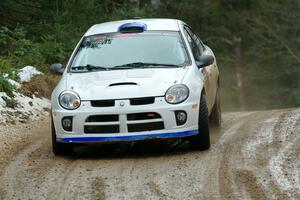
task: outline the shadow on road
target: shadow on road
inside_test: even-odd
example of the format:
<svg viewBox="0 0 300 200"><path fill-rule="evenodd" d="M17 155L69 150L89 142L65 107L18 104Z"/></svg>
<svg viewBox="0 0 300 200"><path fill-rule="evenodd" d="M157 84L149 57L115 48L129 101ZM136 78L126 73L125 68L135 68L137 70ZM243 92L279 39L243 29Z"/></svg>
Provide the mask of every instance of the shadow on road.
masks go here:
<svg viewBox="0 0 300 200"><path fill-rule="evenodd" d="M155 157L181 155L197 151L192 149L188 140L183 138L183 139L154 140L147 141L129 142L122 143L100 144L91 144L82 146L78 146L74 148L74 153L68 157L71 159L107 159L134 158L138 159L139 158ZM220 135L220 131L213 129L211 132L211 144L215 143L217 139ZM204 153L210 150L208 150L202 152Z"/></svg>
<svg viewBox="0 0 300 200"><path fill-rule="evenodd" d="M117 158L115 159L124 158L141 158L165 155L180 154L184 153L191 151L188 140L176 139L174 140L152 141L128 142L124 143L98 144L92 144L83 146L75 147L74 150L74 154L70 156L70 158L77 159L89 159L110 158L108 159Z"/></svg>

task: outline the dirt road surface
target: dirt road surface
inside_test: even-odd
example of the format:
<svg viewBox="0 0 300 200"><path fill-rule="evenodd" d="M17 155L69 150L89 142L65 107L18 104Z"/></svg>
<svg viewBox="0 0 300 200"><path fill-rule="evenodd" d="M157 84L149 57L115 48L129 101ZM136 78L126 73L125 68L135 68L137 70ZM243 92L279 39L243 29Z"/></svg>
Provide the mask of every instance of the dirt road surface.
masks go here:
<svg viewBox="0 0 300 200"><path fill-rule="evenodd" d="M225 113L221 131L213 131L211 135L212 139L212 146L210 150L201 152L190 150L188 142L179 140L162 142L138 143L129 143L118 145L95 145L76 148L76 156L64 157L55 157L51 151L49 120L9 126L0 128L0 199L300 199L300 109L236 113Z"/></svg>

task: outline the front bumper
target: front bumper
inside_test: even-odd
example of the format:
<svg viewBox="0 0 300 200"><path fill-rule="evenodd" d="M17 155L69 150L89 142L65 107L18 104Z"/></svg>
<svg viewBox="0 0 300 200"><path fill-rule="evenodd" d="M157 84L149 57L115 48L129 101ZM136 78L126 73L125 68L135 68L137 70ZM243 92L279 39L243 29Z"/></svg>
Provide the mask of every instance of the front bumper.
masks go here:
<svg viewBox="0 0 300 200"><path fill-rule="evenodd" d="M57 138L57 141L63 143L81 143L110 142L132 141L158 139L177 138L191 136L196 135L198 134L198 130L193 130L191 131L176 132L164 133L145 134L131 135L127 135L109 136L88 137L84 137L78 136L80 137L75 136L69 137L63 137Z"/></svg>
<svg viewBox="0 0 300 200"><path fill-rule="evenodd" d="M58 106L52 107L52 115L56 133L57 141L64 143L84 143L105 142L130 141L165 138L175 138L191 136L198 134L198 100L194 101L187 101L183 103L175 105L172 105L165 102L164 97L156 97L153 104L145 105L130 105L129 100L115 100L115 106L111 107L93 107L90 101L83 101L79 109L73 110L67 110L63 109ZM130 124L135 123L153 123L158 121L158 119L142 120L128 121L128 115L138 113L158 113L161 117L159 121L163 122L164 128L160 130L142 131L133 132L128 128ZM85 126L92 125L106 125L104 124L113 125L118 125L120 130L116 133L86 133ZM118 115L118 122L87 122L88 117L96 115ZM187 119L186 123L180 126L177 125L174 112L179 110L187 112ZM72 131L65 131L62 126L62 119L65 117L72 117L73 119Z"/></svg>

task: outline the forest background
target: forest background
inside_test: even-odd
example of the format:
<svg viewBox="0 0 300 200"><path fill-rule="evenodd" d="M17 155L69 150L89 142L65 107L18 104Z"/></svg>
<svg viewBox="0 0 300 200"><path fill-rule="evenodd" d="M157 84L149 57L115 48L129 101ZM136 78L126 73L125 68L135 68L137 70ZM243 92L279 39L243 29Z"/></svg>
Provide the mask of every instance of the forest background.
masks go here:
<svg viewBox="0 0 300 200"><path fill-rule="evenodd" d="M51 0L0 0L0 91L13 96L14 86L10 85L8 78L17 79L16 74L19 69L27 65L35 66L48 77L49 66L54 63L61 63L66 64L71 53L76 44L87 29L94 24L115 20L127 19L132 17L153 18L175 18L183 20L192 27L194 32L208 45L214 50L221 73L221 94L223 110L228 111L273 109L300 106L300 0L294 0L175 0Z"/></svg>

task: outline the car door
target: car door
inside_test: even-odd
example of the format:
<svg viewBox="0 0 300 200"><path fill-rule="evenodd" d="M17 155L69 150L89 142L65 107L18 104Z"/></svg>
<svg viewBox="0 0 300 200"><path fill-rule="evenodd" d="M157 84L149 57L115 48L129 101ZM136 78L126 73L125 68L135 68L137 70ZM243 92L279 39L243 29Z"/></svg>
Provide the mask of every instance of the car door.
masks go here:
<svg viewBox="0 0 300 200"><path fill-rule="evenodd" d="M204 68L206 71L208 78L207 77L208 81L209 89L207 92L209 97L209 111L211 110L214 105L215 101L218 84L218 70L216 62L216 58L215 61L212 65L211 65ZM204 45L200 38L198 37L194 34L194 40L195 40L198 47L202 53L203 54L211 55L214 57L215 57L213 52L209 47Z"/></svg>
<svg viewBox="0 0 300 200"><path fill-rule="evenodd" d="M204 78L204 87L206 92L208 108L209 112L210 112L213 106L215 97L215 89L213 88L215 84L213 84L213 76L214 72L213 65L212 65L205 67L198 70L199 71L197 72L202 74ZM205 47L199 38L192 32L190 28L186 26L185 29L185 34L190 45L194 58L196 62L200 62L200 56L203 54L212 54L212 50L211 52L210 49L205 48Z"/></svg>
<svg viewBox="0 0 300 200"><path fill-rule="evenodd" d="M219 88L218 81L219 73L216 61L216 59L212 50L207 46L205 46L204 54L211 55L215 58L215 60L213 64L209 66L206 67L207 72L208 76L209 84L209 99L210 97L209 106L209 112L210 112L214 105L216 97L218 86Z"/></svg>

